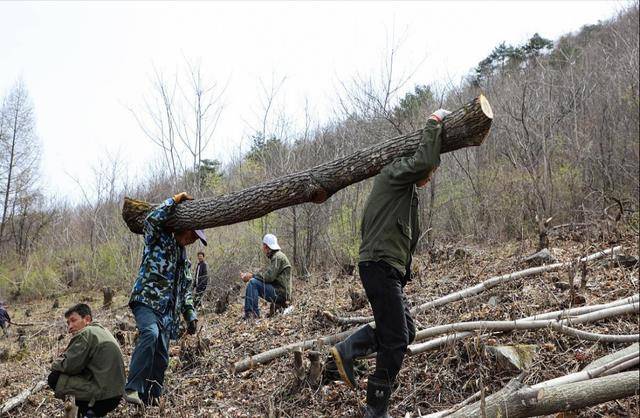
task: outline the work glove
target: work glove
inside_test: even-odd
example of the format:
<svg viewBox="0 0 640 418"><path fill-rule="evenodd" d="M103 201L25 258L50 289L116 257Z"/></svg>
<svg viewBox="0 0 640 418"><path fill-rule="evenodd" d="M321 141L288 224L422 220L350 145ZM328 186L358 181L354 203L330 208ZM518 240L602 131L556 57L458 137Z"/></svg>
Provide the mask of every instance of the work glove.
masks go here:
<svg viewBox="0 0 640 418"><path fill-rule="evenodd" d="M187 192L182 192L173 196L173 198L174 202L178 204L184 201L189 200L193 200L193 196L192 198Z"/></svg>
<svg viewBox="0 0 640 418"><path fill-rule="evenodd" d="M433 119L437 121L438 122L442 122L444 118L448 115L452 113L452 112L445 109L438 109L430 115L429 119Z"/></svg>
<svg viewBox="0 0 640 418"><path fill-rule="evenodd" d="M193 321L189 321L187 325L187 332L188 334L193 335L196 333L197 327L197 320L191 320Z"/></svg>

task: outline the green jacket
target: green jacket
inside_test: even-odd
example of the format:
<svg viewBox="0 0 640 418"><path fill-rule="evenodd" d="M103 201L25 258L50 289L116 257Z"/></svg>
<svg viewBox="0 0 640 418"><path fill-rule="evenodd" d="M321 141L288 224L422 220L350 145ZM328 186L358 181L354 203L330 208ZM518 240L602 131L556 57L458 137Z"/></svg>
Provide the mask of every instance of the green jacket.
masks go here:
<svg viewBox="0 0 640 418"><path fill-rule="evenodd" d="M278 295L286 299L287 301L291 300L292 289L291 276L291 265L285 254L280 250L271 253L269 266L268 266L263 270L254 274L254 277L266 283L271 283L274 287Z"/></svg>
<svg viewBox="0 0 640 418"><path fill-rule="evenodd" d="M397 159L384 167L376 177L365 206L361 227L361 242L359 254L360 261L385 261L400 272L404 276L409 270L413 253L420 235L418 211L418 200L415 183L425 178L440 165L441 124L433 120L428 120L424 129L421 141L414 155Z"/></svg>
<svg viewBox="0 0 640 418"><path fill-rule="evenodd" d="M52 363L51 369L61 373L55 389L56 397L62 398L66 395L74 395L77 400L89 401L91 405L96 401L117 397L123 395L125 383L125 372L122 353L117 342L110 332L94 321L72 337L70 342L62 356Z"/></svg>

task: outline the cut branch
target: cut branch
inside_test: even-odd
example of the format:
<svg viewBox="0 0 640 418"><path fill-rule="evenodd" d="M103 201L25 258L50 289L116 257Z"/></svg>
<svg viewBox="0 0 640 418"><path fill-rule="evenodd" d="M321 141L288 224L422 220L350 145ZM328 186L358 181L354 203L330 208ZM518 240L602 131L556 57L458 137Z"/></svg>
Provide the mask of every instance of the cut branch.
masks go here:
<svg viewBox="0 0 640 418"><path fill-rule="evenodd" d="M552 320L540 320L536 321L526 320L504 321L477 321L456 323L427 328L416 333L415 341L419 341L429 337L449 332L456 332L452 335L438 338L421 343L410 345L407 350L409 355L415 355L441 346L445 344L475 334L470 331L487 331L491 332L530 329L539 329L550 328L565 334L588 340L606 342L635 342L639 340L640 335L636 334L628 335L612 335L592 333L565 326L567 323L578 324L591 323L603 319L638 312L640 304L636 302L632 304L617 306L586 314L570 319L565 319L560 321Z"/></svg>
<svg viewBox="0 0 640 418"><path fill-rule="evenodd" d="M338 191L350 185L376 175L386 165L396 158L412 154L416 150L424 130L419 130L410 134L393 138L352 154L298 173L292 174L243 190L217 197L184 202L178 206L175 213L168 222L168 227L174 230L201 229L231 224L261 217L275 210L307 202L321 203ZM481 145L491 126L493 115L491 108L485 97L481 95L446 117L443 122L441 153L447 153L465 147ZM130 230L141 235L144 218L153 205L142 201L125 198L122 215Z"/></svg>
<svg viewBox="0 0 640 418"><path fill-rule="evenodd" d="M33 388L24 390L19 394L12 398L6 401L0 408L0 415L7 413L27 400L29 396L38 392L44 388L48 384L43 380L37 382Z"/></svg>
<svg viewBox="0 0 640 418"><path fill-rule="evenodd" d="M257 365L269 362L276 358L286 355L294 349L299 348L303 349L317 348L323 345L331 345L343 340L360 328L355 328L333 335L325 336L274 348L239 361L231 365L232 372L241 372L252 368ZM426 351L468 336L476 334L473 332L460 332L455 334L434 339L420 345L420 351L416 351L415 353ZM614 253L620 250L622 246L618 246L579 259L585 261L592 261ZM451 301L460 300L460 298L451 298L449 295L419 306L418 308L423 307L430 303L447 300L446 304ZM626 298L602 306L610 307L622 305ZM542 315L561 315L560 311L555 311ZM409 351L418 349L414 346L409 346ZM564 267L571 263L557 263ZM517 273L512 274L498 277L507 277L516 275ZM529 271L542 268L541 266L534 269L526 269ZM453 295L458 295L465 290L452 294ZM637 302L637 295L631 298ZM494 278L482 283L490 282ZM478 288L476 286L466 290ZM515 278L526 277L521 275ZM495 283L492 287L497 285L500 283ZM573 310L569 310L565 312L570 312ZM588 307L578 308L585 309Z"/></svg>
<svg viewBox="0 0 640 418"><path fill-rule="evenodd" d="M425 303L413 308L411 312L415 315L436 307L440 307L449 303L459 301L479 294L497 286L530 276L547 272L556 271L570 266L574 262L565 262L563 263L556 263L544 266L531 268L503 275L490 278L474 286L455 292ZM362 317L340 318L332 315L327 318L341 325L367 323L373 321L373 316ZM583 257L578 261L583 262L592 261L619 252L623 246L617 246L609 249Z"/></svg>
<svg viewBox="0 0 640 418"><path fill-rule="evenodd" d="M531 321L525 318L529 322L534 323L533 329L539 328L554 327L560 331L580 338L603 341L610 339L616 342L632 342L638 340L638 335L619 335L615 336L591 333L574 329L565 325L566 323L577 324L587 323L614 316L622 315L638 310L639 304L636 297L622 299L608 304L596 305L604 308L599 311L591 312L573 318L560 321L547 320L543 321ZM331 345L344 339L356 330L348 330L337 334L312 339L275 348L238 361L231 367L234 372L243 372L260 364L264 364L298 349L308 349ZM466 331L435 338L420 344L416 344L408 346L408 354L412 355L424 352L475 334L476 332ZM434 329L438 329L438 333L449 332L450 325L429 328L417 332L415 342L433 335ZM517 321L493 321L495 323L506 323L510 325L509 329L515 329ZM487 329L486 324L493 322L489 321L481 321L483 325L472 329ZM637 301L633 303L620 304L620 301ZM557 315L557 312L550 312L549 314Z"/></svg>

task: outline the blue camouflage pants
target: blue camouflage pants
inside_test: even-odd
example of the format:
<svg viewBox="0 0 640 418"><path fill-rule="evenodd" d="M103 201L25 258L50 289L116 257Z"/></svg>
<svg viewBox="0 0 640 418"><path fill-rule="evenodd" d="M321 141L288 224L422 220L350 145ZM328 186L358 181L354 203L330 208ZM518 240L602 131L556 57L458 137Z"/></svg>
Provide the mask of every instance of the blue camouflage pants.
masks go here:
<svg viewBox="0 0 640 418"><path fill-rule="evenodd" d="M139 333L137 342L131 358L127 383L125 389L127 391L137 391L141 399L147 404L151 398L158 398L162 393L164 377L169 361L168 349L172 319L171 314L161 315L144 304L135 304L132 309Z"/></svg>

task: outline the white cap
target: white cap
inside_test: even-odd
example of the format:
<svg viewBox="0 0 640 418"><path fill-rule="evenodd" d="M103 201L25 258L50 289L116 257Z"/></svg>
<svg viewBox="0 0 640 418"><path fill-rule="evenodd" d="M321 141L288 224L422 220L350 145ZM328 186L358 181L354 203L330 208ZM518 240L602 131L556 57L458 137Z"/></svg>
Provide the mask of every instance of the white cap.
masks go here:
<svg viewBox="0 0 640 418"><path fill-rule="evenodd" d="M266 244L270 249L275 250L279 250L281 249L279 245L278 244L276 236L272 234L266 234L263 238L263 244Z"/></svg>

